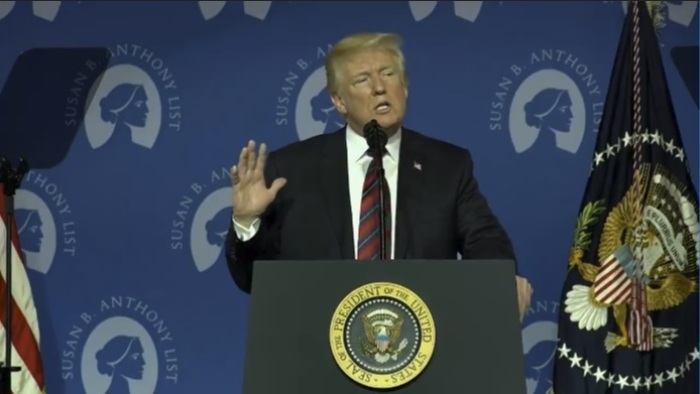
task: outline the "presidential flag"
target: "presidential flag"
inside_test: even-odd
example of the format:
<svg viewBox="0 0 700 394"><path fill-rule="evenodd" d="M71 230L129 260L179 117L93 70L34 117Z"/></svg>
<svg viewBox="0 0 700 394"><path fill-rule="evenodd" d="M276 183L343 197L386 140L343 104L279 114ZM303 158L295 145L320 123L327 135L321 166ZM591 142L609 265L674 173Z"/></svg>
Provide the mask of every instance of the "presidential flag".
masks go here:
<svg viewBox="0 0 700 394"><path fill-rule="evenodd" d="M13 220L12 226L8 226L4 208L5 202L4 187L0 184L0 323L0 361L5 362L7 316L6 309L6 249L11 248L12 277L11 332L12 347L11 366L22 368L17 372L13 372L11 378L12 392L16 394L37 394L44 393L44 376L40 348L40 337L38 319L31 288L21 250L18 233L19 228L23 230L23 223L18 223ZM10 231L12 241L10 245L6 244L6 231ZM4 387L0 381L0 391Z"/></svg>
<svg viewBox="0 0 700 394"><path fill-rule="evenodd" d="M652 16L659 2L631 1L615 59L603 116L591 165L591 170L575 226L567 273L561 296L558 343L555 355L553 390L556 394L669 393L698 393L698 197L688 169L688 164L668 89Z"/></svg>

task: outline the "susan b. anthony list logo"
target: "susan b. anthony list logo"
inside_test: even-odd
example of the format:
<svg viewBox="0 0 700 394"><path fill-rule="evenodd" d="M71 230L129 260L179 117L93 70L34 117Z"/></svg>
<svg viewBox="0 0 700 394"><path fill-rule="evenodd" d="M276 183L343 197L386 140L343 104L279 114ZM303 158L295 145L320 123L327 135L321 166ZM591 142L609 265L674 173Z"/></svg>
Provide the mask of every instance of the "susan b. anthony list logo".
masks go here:
<svg viewBox="0 0 700 394"><path fill-rule="evenodd" d="M557 343L559 306L558 302L542 300L533 300L530 308L524 317L522 333L523 350L526 366L526 384L527 394L550 394L552 385L551 376Z"/></svg>
<svg viewBox="0 0 700 394"><path fill-rule="evenodd" d="M82 121L88 142L94 150L110 142L121 141L126 144L135 144L149 149L153 147L162 131L167 130L178 132L182 129L181 101L174 73L167 65L165 61L149 48L134 44L121 44L109 49L111 54L110 65L100 77L94 75L97 62L105 59L98 59L86 62L83 69L78 71L66 102L65 117L65 127L76 127Z"/></svg>
<svg viewBox="0 0 700 394"><path fill-rule="evenodd" d="M542 49L531 52L528 57L519 62L511 64L499 82L490 105L489 130L508 133L516 153L522 153L532 149L550 150L556 148L573 154L577 152L587 132L596 133L602 117L605 97L591 67L575 54L555 49Z"/></svg>
<svg viewBox="0 0 700 394"><path fill-rule="evenodd" d="M61 375L64 381L80 385L85 393L140 393L171 392L178 383L179 363L172 332L159 312L146 302L130 296L113 296L99 301L92 310L86 310L80 314L70 328L61 353ZM69 392L78 392L77 387L72 387Z"/></svg>
<svg viewBox="0 0 700 394"><path fill-rule="evenodd" d="M298 138L302 140L327 132L336 130L344 125L345 121L335 108L326 89L327 84L325 66L325 58L332 45L332 43L324 47L318 47L304 56L295 60L292 67L286 73L279 94L276 99L275 116L276 125L297 134Z"/></svg>
<svg viewBox="0 0 700 394"><path fill-rule="evenodd" d="M219 261L224 261L224 245L228 230L231 224L232 214L231 198L232 193L230 169L226 168L212 170L209 174L204 174L201 179L190 184L184 192L175 211L170 230L170 248L175 251L182 251L189 254L196 268L201 272L206 271Z"/></svg>
<svg viewBox="0 0 700 394"><path fill-rule="evenodd" d="M21 249L24 260L30 269L46 274L50 269L54 261L58 258L72 258L76 256L78 241L77 227L73 217L73 212L68 197L63 192L58 185L42 173L32 170L27 173L22 187L16 191L15 212L15 219L21 243Z"/></svg>

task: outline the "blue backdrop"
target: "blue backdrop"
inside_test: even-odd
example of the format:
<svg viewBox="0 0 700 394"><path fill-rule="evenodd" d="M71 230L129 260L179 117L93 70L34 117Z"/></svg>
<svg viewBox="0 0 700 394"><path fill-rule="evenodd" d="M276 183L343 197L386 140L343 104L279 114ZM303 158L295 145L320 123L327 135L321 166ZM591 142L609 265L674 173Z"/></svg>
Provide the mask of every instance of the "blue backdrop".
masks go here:
<svg viewBox="0 0 700 394"><path fill-rule="evenodd" d="M65 122L84 120L67 158L55 169L30 171L17 195L17 219L32 224L21 235L41 324L41 347L49 394L103 393L111 379L99 372L97 358L119 348L118 335L138 335L142 348L143 376L131 382L131 393L241 392L248 297L235 288L225 264L221 246L230 215L230 168L248 138L268 143L273 148L339 127L324 93L323 59L330 45L346 34L362 30L399 32L404 38L410 84L407 126L471 149L482 189L513 239L523 272L535 288L533 304L522 326L529 394L543 394L549 387L560 292L578 209L593 155L592 151L625 10L618 1L566 2L397 1L393 2L145 2L5 2L0 3L0 81L4 80L19 53L33 47L72 46L108 46L114 57L98 88L77 84L65 92L66 103L73 94L96 89L93 104L77 113L66 109ZM691 1L667 1L666 26L659 32L667 75L694 178L698 167L698 108L670 56L674 47L698 44L697 2ZM528 101L550 86L567 90L570 105L538 124L528 123ZM549 105L545 94L533 102ZM89 67L74 70L89 75Z"/></svg>

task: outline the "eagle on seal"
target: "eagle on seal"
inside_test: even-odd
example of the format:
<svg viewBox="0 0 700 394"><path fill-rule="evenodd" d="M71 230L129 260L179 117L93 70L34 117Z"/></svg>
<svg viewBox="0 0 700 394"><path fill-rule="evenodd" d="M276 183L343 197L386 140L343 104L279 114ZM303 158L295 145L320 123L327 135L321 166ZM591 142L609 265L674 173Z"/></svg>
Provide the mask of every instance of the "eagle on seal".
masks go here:
<svg viewBox="0 0 700 394"><path fill-rule="evenodd" d="M402 327L404 320L396 313L388 309L378 309L362 316L362 321L366 339L370 346L367 350L369 354L373 354L377 353L382 354L388 353L393 354L400 351L398 346Z"/></svg>

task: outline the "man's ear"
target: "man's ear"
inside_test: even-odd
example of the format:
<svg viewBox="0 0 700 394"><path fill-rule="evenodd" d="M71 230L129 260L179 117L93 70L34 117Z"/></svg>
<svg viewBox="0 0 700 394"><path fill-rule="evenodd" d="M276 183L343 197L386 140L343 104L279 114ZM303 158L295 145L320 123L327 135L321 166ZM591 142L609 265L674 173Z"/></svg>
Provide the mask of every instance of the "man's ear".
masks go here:
<svg viewBox="0 0 700 394"><path fill-rule="evenodd" d="M341 96L337 93L335 93L331 95L331 100L334 105L336 109L341 115L345 116L347 113L347 109L345 105L345 103Z"/></svg>

